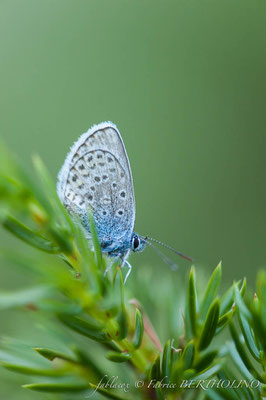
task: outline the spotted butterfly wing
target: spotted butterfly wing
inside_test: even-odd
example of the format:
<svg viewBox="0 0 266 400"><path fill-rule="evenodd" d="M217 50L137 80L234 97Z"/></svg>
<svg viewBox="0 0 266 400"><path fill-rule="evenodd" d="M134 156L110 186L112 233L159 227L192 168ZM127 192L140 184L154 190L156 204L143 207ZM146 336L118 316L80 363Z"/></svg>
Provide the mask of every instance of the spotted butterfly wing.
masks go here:
<svg viewBox="0 0 266 400"><path fill-rule="evenodd" d="M87 213L90 208L94 217L98 234L103 250L106 246L109 251L120 243L130 240L134 228L135 218L135 202L133 184L130 165L122 138L116 126L109 121L92 127L77 140L72 147L58 175L57 191L61 200L70 212L79 215L83 221L89 237L90 230L88 223Z"/></svg>

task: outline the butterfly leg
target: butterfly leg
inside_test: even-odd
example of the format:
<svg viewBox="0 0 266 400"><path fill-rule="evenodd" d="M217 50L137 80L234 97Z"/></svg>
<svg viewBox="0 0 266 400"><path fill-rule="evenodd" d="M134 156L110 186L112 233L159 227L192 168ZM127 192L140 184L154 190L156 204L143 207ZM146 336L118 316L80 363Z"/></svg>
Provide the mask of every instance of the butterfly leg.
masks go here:
<svg viewBox="0 0 266 400"><path fill-rule="evenodd" d="M132 268L131 264L126 260L125 259L124 264L126 264L128 266L128 270L125 277L124 281L124 285L126 283L127 279L131 272ZM123 268L123 265L122 266Z"/></svg>
<svg viewBox="0 0 266 400"><path fill-rule="evenodd" d="M127 279L130 274L132 267L128 261L127 260L128 256L129 258L130 251L128 251L125 255L123 259L123 261L121 267L122 268L126 265L127 265L129 269L128 270L124 279L124 284L126 283Z"/></svg>
<svg viewBox="0 0 266 400"><path fill-rule="evenodd" d="M110 263L106 269L105 270L104 275L105 277L107 273L112 267L115 263L120 257L120 255L117 255Z"/></svg>

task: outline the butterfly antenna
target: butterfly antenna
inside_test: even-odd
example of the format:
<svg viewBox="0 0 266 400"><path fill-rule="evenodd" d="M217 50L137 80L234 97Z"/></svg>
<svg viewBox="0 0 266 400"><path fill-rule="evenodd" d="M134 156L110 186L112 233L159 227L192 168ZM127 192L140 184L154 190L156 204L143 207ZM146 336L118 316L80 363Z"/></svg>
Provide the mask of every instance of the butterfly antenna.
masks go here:
<svg viewBox="0 0 266 400"><path fill-rule="evenodd" d="M147 243L152 244L148 242L148 240L156 243L170 250L176 254L189 261L193 262L193 260L192 258L185 255L179 252L170 246L165 244L165 243L159 241L155 239L151 238L147 236L144 239ZM152 247L156 248L158 250L155 246Z"/></svg>
<svg viewBox="0 0 266 400"><path fill-rule="evenodd" d="M176 270L178 269L177 265L173 262L163 253L154 245L148 241L146 239L146 243L153 248L166 264L168 264L172 270Z"/></svg>

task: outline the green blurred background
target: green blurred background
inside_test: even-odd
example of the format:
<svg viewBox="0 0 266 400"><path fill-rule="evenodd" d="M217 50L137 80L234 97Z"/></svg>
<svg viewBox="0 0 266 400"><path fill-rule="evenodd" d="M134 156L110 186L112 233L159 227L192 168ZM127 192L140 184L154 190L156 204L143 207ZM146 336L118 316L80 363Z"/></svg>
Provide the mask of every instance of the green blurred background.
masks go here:
<svg viewBox="0 0 266 400"><path fill-rule="evenodd" d="M266 4L264 0L58 0L0 0L0 107L1 111L0 130L2 136L9 146L30 169L32 153L40 153L56 182L56 176L72 143L94 123L110 120L118 125L126 145L133 172L137 205L136 231L162 240L194 258L197 267L209 273L222 258L224 281L229 283L246 275L250 285L254 285L256 270L265 266L266 187L265 183L266 105ZM181 267L178 272L173 272L149 249L140 255L132 256L133 271L130 280L148 269L151 283L163 281L164 275L175 274L177 280L186 274L188 263L171 256ZM22 279L14 271L1 268L1 287L20 286ZM13 248L17 247L30 250L1 230L1 243ZM23 320L6 318L3 332L16 332ZM6 383L11 375L4 375Z"/></svg>
<svg viewBox="0 0 266 400"><path fill-rule="evenodd" d="M201 1L197 0L78 0L38 0L0 0L0 17L1 107L0 132L8 144L29 167L33 152L39 153L47 165L54 179L73 141L94 123L110 120L118 125L126 145L133 172L137 205L136 231L159 239L192 256L198 264L211 269L222 259L225 279L232 280L246 275L253 283L255 270L265 265L265 225L266 215L265 156L266 134L266 1L248 0ZM149 250L131 259L135 267L153 263L156 258ZM167 274L168 267L161 262L161 271ZM172 256L179 264L186 264ZM3 234L3 241L10 237Z"/></svg>
<svg viewBox="0 0 266 400"><path fill-rule="evenodd" d="M70 146L77 137L95 123L110 120L118 125L126 145L133 172L137 206L136 230L162 240L193 257L197 263L212 269L222 258L226 278L231 280L246 275L253 281L255 270L265 264L266 188L265 184L266 106L266 7L265 1L247 0L200 1L196 0L85 0L0 1L1 116L0 132L8 144L29 167L32 153L36 152L40 154L55 179ZM134 266L152 262L155 258L150 250L134 258ZM168 267L162 263L161 267L164 272Z"/></svg>

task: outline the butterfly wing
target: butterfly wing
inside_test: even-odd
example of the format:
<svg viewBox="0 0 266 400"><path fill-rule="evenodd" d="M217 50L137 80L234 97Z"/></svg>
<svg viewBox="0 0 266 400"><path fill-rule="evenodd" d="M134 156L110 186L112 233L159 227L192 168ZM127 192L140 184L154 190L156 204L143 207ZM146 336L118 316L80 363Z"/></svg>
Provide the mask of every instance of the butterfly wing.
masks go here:
<svg viewBox="0 0 266 400"><path fill-rule="evenodd" d="M100 241L103 243L122 242L129 239L133 231L135 220L135 203L133 183L130 165L122 138L116 126L110 122L104 122L91 128L78 139L72 147L59 173L58 178L57 191L60 198L69 211L82 217L87 216L88 209L92 210L96 225Z"/></svg>

